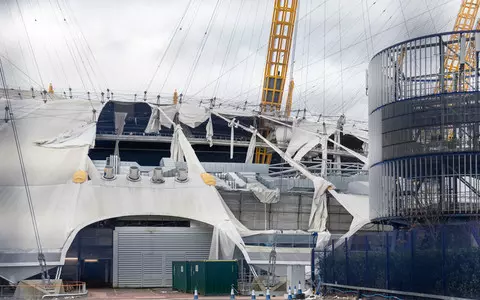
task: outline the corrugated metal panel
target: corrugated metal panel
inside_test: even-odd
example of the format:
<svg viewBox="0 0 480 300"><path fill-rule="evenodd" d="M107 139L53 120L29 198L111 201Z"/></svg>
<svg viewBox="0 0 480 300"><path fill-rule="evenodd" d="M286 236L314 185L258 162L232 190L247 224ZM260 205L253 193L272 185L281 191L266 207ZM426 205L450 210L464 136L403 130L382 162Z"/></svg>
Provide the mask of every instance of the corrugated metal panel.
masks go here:
<svg viewBox="0 0 480 300"><path fill-rule="evenodd" d="M172 284L172 262L184 260L199 260L208 259L212 234L212 228L168 227L117 227L114 232L114 252L113 285L116 287L170 287Z"/></svg>

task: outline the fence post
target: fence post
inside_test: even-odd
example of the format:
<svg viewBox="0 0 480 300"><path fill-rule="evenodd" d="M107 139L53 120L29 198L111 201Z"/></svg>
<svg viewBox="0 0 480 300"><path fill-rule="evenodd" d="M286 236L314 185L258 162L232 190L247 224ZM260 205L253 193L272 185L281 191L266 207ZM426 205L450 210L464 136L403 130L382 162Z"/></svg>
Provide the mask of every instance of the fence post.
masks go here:
<svg viewBox="0 0 480 300"><path fill-rule="evenodd" d="M335 268L335 249L334 245L335 243L333 239L332 242L332 275L333 279L332 282L335 283L336 283Z"/></svg>
<svg viewBox="0 0 480 300"><path fill-rule="evenodd" d="M315 271L316 267L315 262L315 247L312 247L311 252L311 267L310 269L311 273L311 277L312 287L314 291L316 290L316 286L315 281L316 280L315 275Z"/></svg>
<svg viewBox="0 0 480 300"><path fill-rule="evenodd" d="M442 281L443 295L447 295L446 282L446 268L445 264L446 258L446 250L445 231L445 226L446 225L442 224L441 229L441 233L442 253Z"/></svg>
<svg viewBox="0 0 480 300"><path fill-rule="evenodd" d="M369 236L365 235L365 273L364 282L364 286L368 286L369 284L369 273L368 256L369 245L368 242L368 237Z"/></svg>
<svg viewBox="0 0 480 300"><path fill-rule="evenodd" d="M321 278L321 281L324 282L328 282L327 275L326 260L327 250L326 252L327 245L326 245L323 250L324 250L324 254L323 259L324 263L323 264L323 278Z"/></svg>
<svg viewBox="0 0 480 300"><path fill-rule="evenodd" d="M345 271L345 279L347 286L349 283L349 278L348 274L349 270L349 263L348 246L348 239L349 238L345 237Z"/></svg>
<svg viewBox="0 0 480 300"><path fill-rule="evenodd" d="M410 278L412 291L416 291L415 287L414 274L414 258L415 240L415 230L411 230L410 233L410 251L411 257L410 274Z"/></svg>
<svg viewBox="0 0 480 300"><path fill-rule="evenodd" d="M389 237L388 232L385 232L385 241L386 257L386 261L385 280L385 288L388 289L390 288L389 281L389 274L390 270L389 259L390 254L389 247Z"/></svg>

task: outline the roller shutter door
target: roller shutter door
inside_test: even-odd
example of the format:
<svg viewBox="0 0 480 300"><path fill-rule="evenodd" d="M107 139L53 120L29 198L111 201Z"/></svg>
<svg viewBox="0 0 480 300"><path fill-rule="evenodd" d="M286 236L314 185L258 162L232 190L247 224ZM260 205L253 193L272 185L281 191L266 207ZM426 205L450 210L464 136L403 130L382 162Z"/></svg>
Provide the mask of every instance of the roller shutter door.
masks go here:
<svg viewBox="0 0 480 300"><path fill-rule="evenodd" d="M212 235L212 229L208 228L173 227L118 227L114 229L113 254L113 287L122 287L138 288L147 287L172 287L172 261L191 260L203 260L208 259Z"/></svg>

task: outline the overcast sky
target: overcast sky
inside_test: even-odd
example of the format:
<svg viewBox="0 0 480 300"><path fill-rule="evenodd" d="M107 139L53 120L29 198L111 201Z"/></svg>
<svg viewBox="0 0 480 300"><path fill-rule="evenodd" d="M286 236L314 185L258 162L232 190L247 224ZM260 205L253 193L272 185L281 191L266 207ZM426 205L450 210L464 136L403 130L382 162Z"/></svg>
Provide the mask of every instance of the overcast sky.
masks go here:
<svg viewBox="0 0 480 300"><path fill-rule="evenodd" d="M77 93L105 91L108 87L120 98L131 98L134 93L142 94L152 80L148 93L151 98L160 93L163 98L171 97L175 88L195 101L216 96L225 105L242 105L247 100L250 108L259 103L273 4L272 0L26 0L0 0L0 49L9 85L23 88L42 83L46 87L51 81L58 93L70 87ZM294 96L294 109L307 109L310 114L340 115L343 111L350 118L367 120L367 98L365 94L365 72L369 59L377 52L390 45L406 39L437 32L452 30L461 0L300 0L294 74L296 85ZM154 74L165 52L165 56L154 78ZM204 35L210 23L210 30Z"/></svg>

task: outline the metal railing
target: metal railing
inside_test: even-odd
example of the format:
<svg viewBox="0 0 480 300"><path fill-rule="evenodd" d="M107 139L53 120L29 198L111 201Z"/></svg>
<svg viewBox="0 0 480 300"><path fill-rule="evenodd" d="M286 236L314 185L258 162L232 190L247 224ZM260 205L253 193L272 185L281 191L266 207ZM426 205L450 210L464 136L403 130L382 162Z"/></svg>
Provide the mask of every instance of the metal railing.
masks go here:
<svg viewBox="0 0 480 300"><path fill-rule="evenodd" d="M0 285L0 299L69 299L85 297L88 293L85 282L51 282L50 284L46 283L30 283L22 282L16 285Z"/></svg>
<svg viewBox="0 0 480 300"><path fill-rule="evenodd" d="M475 41L479 36L480 31L469 31L449 32L425 36L405 41L382 50L373 57L369 65L368 78L369 110L371 112L378 108L390 103L416 97L448 93L479 91L478 57L480 49L477 49ZM454 69L445 68L445 61L452 53L458 57L458 63ZM452 48L458 48L457 52L453 52Z"/></svg>

